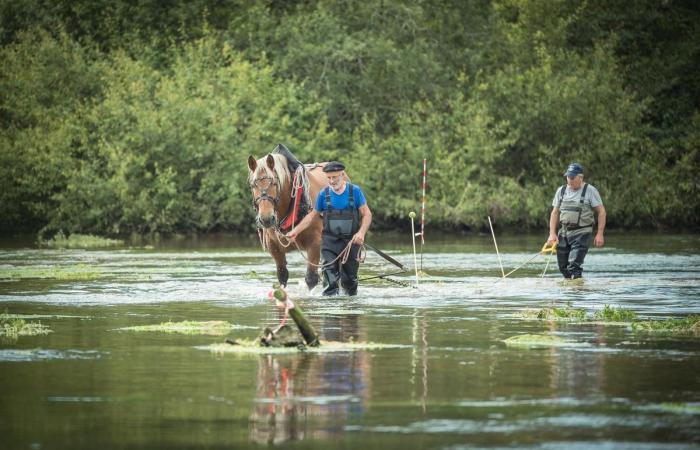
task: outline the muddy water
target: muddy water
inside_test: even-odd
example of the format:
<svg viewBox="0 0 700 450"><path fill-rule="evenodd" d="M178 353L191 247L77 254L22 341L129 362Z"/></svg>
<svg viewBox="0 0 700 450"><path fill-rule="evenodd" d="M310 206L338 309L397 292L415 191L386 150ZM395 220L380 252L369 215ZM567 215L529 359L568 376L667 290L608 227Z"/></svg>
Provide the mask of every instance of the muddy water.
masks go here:
<svg viewBox="0 0 700 450"><path fill-rule="evenodd" d="M641 318L666 318L700 313L700 236L635 235L609 235L606 248L588 254L584 284L562 283L551 260L543 278L546 259L540 257L504 280L489 236L432 238L421 257L426 276L416 289L373 279L362 284L357 298L322 298L298 285L304 274L300 255L290 255L291 293L326 340L349 340L406 345L400 348L321 354L261 355L214 354L202 348L225 337L122 331L122 327L186 320L226 320L237 326L228 337L253 338L262 326L279 323L280 315L265 298L275 272L271 260L251 241L216 239L162 243L148 249L82 250L43 250L7 242L0 252L0 309L49 326L52 334L0 340L0 449L186 448L253 448L270 445L293 448L587 448L662 449L697 448L700 438L700 336L636 335L629 327L545 322L521 319L523 310L554 304L584 308L591 314L607 304L634 310ZM506 272L538 252L543 236L498 238ZM502 340L522 333L552 334L571 342L559 347L528 348L507 347ZM396 236L374 236L374 243L404 263L412 266L411 244ZM17 278L16 272L76 268L93 273L88 279ZM394 270L371 251L361 269L363 278ZM392 278L413 283L411 273Z"/></svg>

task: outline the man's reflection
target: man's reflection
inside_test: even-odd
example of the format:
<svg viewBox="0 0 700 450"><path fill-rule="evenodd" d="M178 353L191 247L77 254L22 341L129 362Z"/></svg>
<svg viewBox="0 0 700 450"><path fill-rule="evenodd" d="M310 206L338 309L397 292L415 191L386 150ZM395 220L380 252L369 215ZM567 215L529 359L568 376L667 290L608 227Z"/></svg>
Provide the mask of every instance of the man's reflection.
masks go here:
<svg viewBox="0 0 700 450"><path fill-rule="evenodd" d="M326 439L340 434L346 424L359 418L364 412L369 395L370 369L370 358L366 351L319 353L299 353L261 356L259 360L257 396L250 418L250 435L252 441L270 445L309 438ZM344 342L365 340L358 326L358 317L354 315L343 317L326 317L321 325L322 342L337 341Z"/></svg>

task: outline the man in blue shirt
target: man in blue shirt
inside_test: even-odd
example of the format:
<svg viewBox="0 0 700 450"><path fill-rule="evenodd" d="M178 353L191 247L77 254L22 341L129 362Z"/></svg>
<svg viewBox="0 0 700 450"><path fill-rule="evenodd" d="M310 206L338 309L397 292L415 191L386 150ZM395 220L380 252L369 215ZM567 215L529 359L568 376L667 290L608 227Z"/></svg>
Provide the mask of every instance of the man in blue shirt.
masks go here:
<svg viewBox="0 0 700 450"><path fill-rule="evenodd" d="M323 295L337 295L341 286L347 295L356 295L357 291L359 262L357 256L371 223L372 215L361 189L348 182L344 171L345 167L342 163L335 161L325 165L323 169L329 186L319 192L314 209L286 236L293 239L318 217L323 219L321 254L323 262L324 290ZM339 256L350 243L352 244L346 263L342 263Z"/></svg>

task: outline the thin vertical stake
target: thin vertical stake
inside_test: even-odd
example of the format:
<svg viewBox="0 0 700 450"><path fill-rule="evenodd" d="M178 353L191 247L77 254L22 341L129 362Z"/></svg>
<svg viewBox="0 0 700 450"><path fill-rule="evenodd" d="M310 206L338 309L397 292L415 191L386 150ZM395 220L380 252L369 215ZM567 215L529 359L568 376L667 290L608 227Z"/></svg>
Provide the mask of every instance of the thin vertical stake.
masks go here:
<svg viewBox="0 0 700 450"><path fill-rule="evenodd" d="M500 254L498 248L496 241L495 235L490 216L488 216L488 219L490 228L494 243L498 258L500 267L502 272L502 277L505 278L505 274L501 260Z"/></svg>
<svg viewBox="0 0 700 450"><path fill-rule="evenodd" d="M421 245L425 244L424 243L425 215L426 193L427 166L427 160L425 157L423 160L423 167L422 190L422 196L421 219Z"/></svg>
<svg viewBox="0 0 700 450"><path fill-rule="evenodd" d="M414 225L414 219L415 213L412 212L410 215L412 234L413 250L414 262L416 281L416 285L420 284L419 283L418 268L416 256L416 242L415 237L416 237Z"/></svg>
<svg viewBox="0 0 700 450"><path fill-rule="evenodd" d="M423 270L423 247L425 243L424 239L425 221L425 212L426 196L427 164L427 160L425 157L423 160L422 189L422 194L421 217L421 230L420 234L421 238L421 252L420 265L421 273Z"/></svg>

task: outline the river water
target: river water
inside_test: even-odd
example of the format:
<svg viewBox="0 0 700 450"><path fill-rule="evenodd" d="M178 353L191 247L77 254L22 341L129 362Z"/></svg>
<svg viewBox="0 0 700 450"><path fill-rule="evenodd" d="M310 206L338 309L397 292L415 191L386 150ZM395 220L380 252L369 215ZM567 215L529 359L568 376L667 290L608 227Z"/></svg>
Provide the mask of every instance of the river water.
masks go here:
<svg viewBox="0 0 700 450"><path fill-rule="evenodd" d="M103 250L48 250L6 241L0 250L0 310L51 327L52 334L0 340L0 449L193 448L231 449L264 447L420 449L527 448L686 449L700 446L700 337L641 334L623 326L550 322L523 318L523 311L553 305L583 308L591 315L608 304L636 312L641 319L662 319L700 313L700 235L609 234L605 248L590 250L583 284L561 281L552 260L543 278L546 259L541 256L503 281L490 235L430 237L417 259L426 274L415 288L375 279L361 283L358 297L323 298L302 288L303 260L298 253L290 254L290 293L325 339L402 345L396 348L320 354L244 355L211 353L205 346L223 341L225 337L125 331L119 328L168 322L224 320L236 325L229 338L254 338L263 326L279 323L281 313L265 298L274 279L274 264L254 241L219 237L158 243L152 247ZM499 249L507 272L537 254L544 236L499 236ZM412 244L403 237L374 235L373 243L413 270ZM545 334L564 338L571 344L536 348L508 347L502 340L522 334ZM396 270L371 251L361 269L361 278ZM57 269L93 272L86 280L73 280L55 276L18 277L15 273L42 273ZM416 274L409 272L392 278L412 284Z"/></svg>

